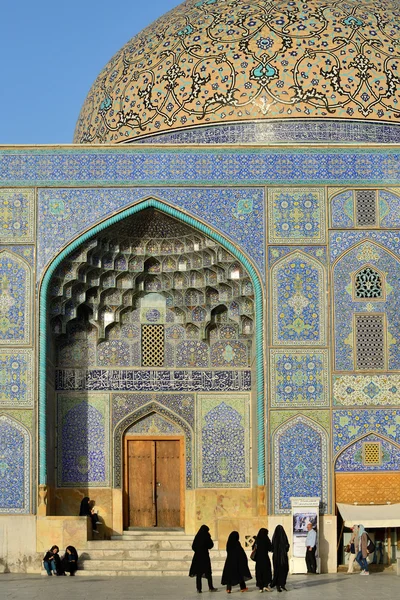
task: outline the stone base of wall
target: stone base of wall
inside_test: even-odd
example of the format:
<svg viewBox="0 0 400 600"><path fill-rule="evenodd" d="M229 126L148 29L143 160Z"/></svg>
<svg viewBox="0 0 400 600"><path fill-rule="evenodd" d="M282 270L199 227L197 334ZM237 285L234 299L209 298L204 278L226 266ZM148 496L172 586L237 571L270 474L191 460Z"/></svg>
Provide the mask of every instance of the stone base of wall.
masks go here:
<svg viewBox="0 0 400 600"><path fill-rule="evenodd" d="M41 569L41 563L42 555L37 554L36 542L37 536L35 515L0 515L0 573L39 573Z"/></svg>

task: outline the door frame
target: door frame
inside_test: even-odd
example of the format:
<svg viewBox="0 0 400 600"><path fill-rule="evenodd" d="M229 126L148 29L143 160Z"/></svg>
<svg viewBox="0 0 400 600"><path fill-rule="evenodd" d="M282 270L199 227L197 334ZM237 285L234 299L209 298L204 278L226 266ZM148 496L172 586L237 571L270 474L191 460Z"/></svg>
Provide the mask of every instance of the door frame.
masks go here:
<svg viewBox="0 0 400 600"><path fill-rule="evenodd" d="M128 491L129 487L128 476L128 441L179 441L179 446L180 466L179 470L180 476L180 527L185 528L185 467L186 463L185 458L185 436L146 436L124 435L124 443L123 452L124 456L123 467L123 526L125 530L129 525L129 514Z"/></svg>

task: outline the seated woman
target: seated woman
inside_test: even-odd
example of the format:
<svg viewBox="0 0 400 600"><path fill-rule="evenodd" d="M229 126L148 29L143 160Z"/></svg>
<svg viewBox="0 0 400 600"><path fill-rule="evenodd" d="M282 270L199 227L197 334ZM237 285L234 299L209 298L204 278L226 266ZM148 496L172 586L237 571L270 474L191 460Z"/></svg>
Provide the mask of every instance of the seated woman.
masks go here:
<svg viewBox="0 0 400 600"><path fill-rule="evenodd" d="M102 523L98 519L98 515L94 511L93 507L95 502L88 497L84 497L81 502L79 516L90 516L92 523L92 529L94 533L99 533L96 526Z"/></svg>
<svg viewBox="0 0 400 600"><path fill-rule="evenodd" d="M45 555L43 561L44 567L46 571L48 576L52 576L53 574L57 576L65 574L62 569L61 560L59 554L58 555L59 550L58 546L54 545Z"/></svg>
<svg viewBox="0 0 400 600"><path fill-rule="evenodd" d="M67 546L64 556L62 560L62 567L65 572L70 574L70 576L74 576L78 568L78 554L74 546Z"/></svg>

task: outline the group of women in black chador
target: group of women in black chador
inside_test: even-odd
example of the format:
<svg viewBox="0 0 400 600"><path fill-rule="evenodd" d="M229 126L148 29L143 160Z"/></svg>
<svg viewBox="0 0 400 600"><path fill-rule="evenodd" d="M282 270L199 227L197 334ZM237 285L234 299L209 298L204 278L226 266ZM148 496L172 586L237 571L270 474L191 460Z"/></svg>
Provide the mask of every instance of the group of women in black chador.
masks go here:
<svg viewBox="0 0 400 600"><path fill-rule="evenodd" d="M289 545L288 539L282 525L277 525L271 542L267 529L261 528L256 537L253 547L252 557L255 562L256 572L256 584L260 592L272 591L275 586L278 592L286 589L286 582L289 569L288 557ZM227 555L221 581L222 585L226 585L226 592L230 594L233 586L239 585L242 592L248 591L246 582L252 578L248 565L247 555L241 545L238 531L233 531L229 536L226 547ZM209 551L214 545L207 525L202 525L195 537L192 546L194 553L189 575L196 578L196 586L198 594L202 592L202 578L207 578L209 590L214 591L218 590L213 585L211 565ZM272 551L273 575L269 555Z"/></svg>

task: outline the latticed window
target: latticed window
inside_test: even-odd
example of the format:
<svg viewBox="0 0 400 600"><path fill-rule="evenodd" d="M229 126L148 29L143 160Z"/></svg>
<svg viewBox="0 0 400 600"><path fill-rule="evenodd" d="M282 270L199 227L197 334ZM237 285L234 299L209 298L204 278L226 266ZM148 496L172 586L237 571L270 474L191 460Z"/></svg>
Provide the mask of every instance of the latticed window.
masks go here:
<svg viewBox="0 0 400 600"><path fill-rule="evenodd" d="M356 274L355 279L355 297L358 299L381 299L383 296L383 284L381 274L371 267L365 267Z"/></svg>
<svg viewBox="0 0 400 600"><path fill-rule="evenodd" d="M385 346L384 323L384 316L381 314L357 314L355 318L356 344L356 370L381 370L385 369Z"/></svg>
<svg viewBox="0 0 400 600"><path fill-rule="evenodd" d="M142 367L160 367L164 366L164 325L142 325Z"/></svg>
<svg viewBox="0 0 400 600"><path fill-rule="evenodd" d="M380 442L364 442L363 445L363 465L381 465L381 446Z"/></svg>
<svg viewBox="0 0 400 600"><path fill-rule="evenodd" d="M372 227L377 225L377 215L376 190L356 190L355 196L356 204L356 225L361 226Z"/></svg>

